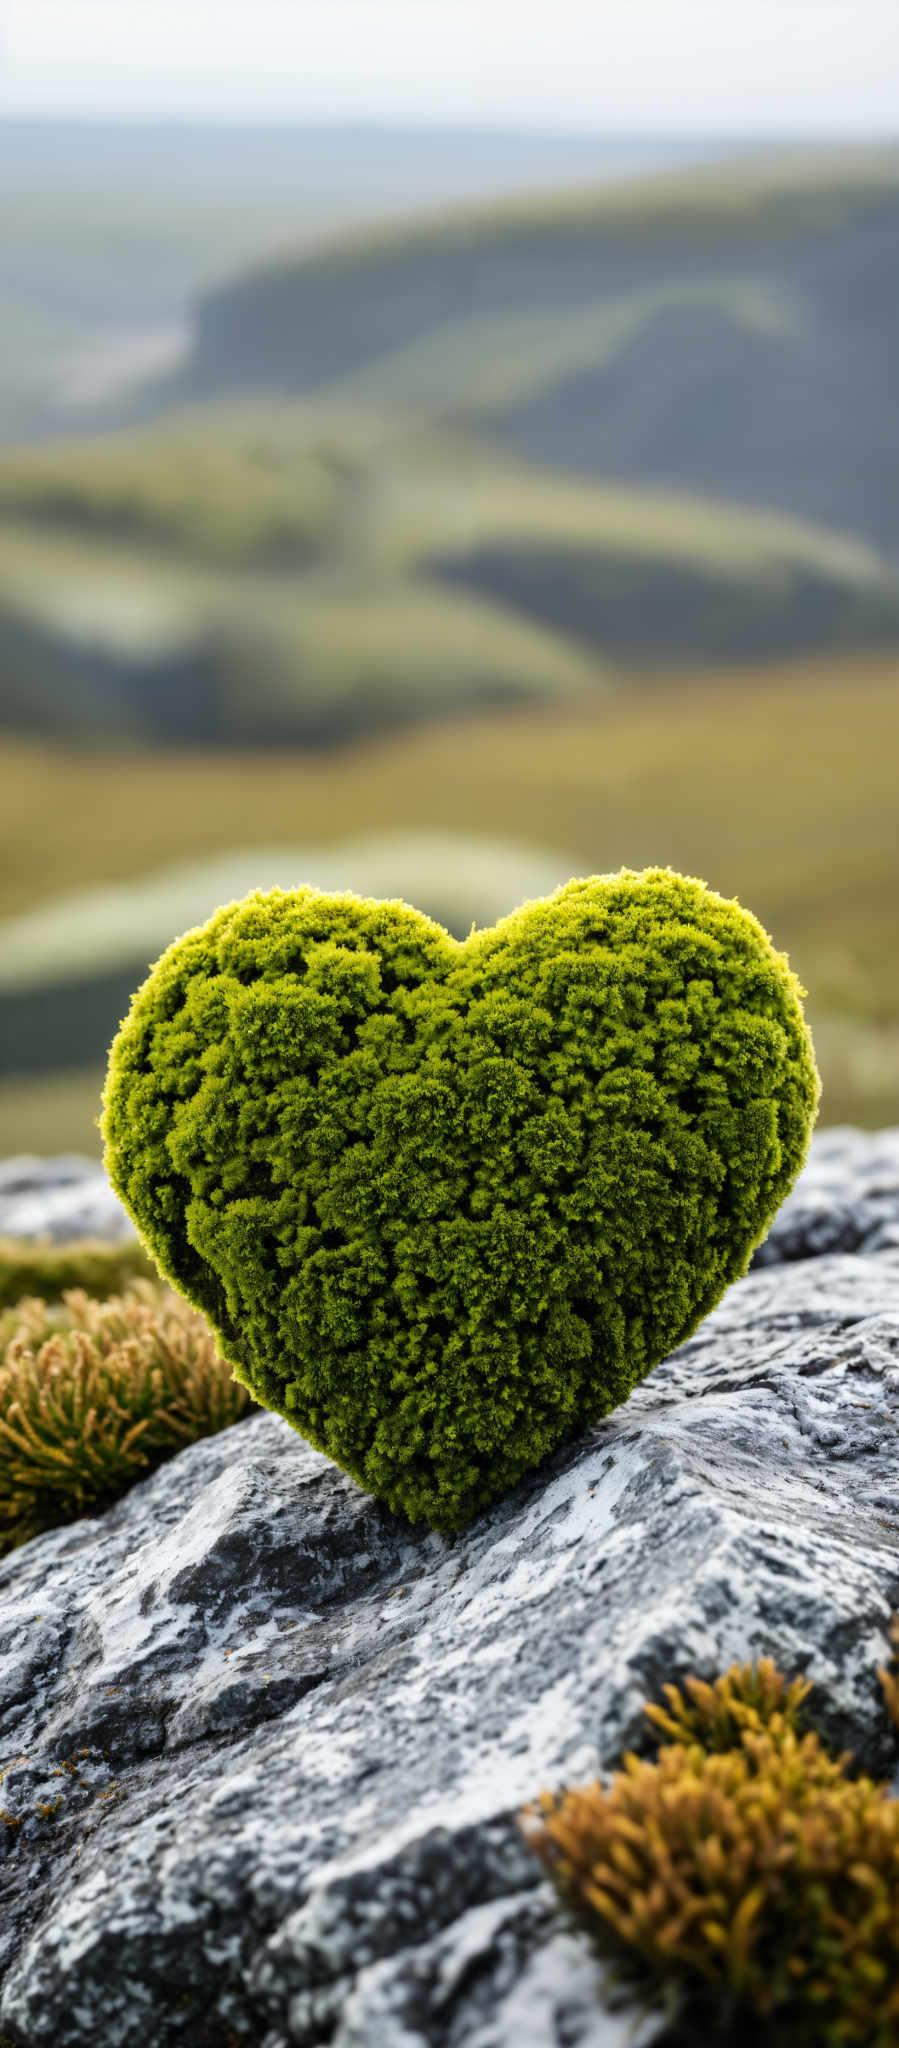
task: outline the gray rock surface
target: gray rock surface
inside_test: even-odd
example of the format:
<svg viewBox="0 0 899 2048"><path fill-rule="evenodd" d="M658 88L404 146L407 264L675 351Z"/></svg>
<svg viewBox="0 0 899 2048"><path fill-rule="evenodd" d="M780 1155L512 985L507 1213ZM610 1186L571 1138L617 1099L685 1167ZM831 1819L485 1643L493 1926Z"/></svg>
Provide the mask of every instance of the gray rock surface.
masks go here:
<svg viewBox="0 0 899 2048"><path fill-rule="evenodd" d="M0 2029L26 2048L431 2048L625 2048L630 2022L603 2009L599 1974L582 1940L568 1931L515 1823L516 1810L541 1787L590 1778L642 1737L641 1701L691 1670L711 1677L731 1661L770 1652L790 1672L809 1671L819 1725L879 1775L895 1771L898 1742L881 1707L874 1667L888 1656L888 1618L899 1605L899 1249L868 1247L764 1266L736 1285L699 1331L614 1414L451 1541L397 1522L274 1417L264 1413L182 1453L102 1517L41 1538L0 1563ZM844 1176L825 1158L816 1185L818 1210L879 1197L896 1142L840 1134L854 1162Z"/></svg>
<svg viewBox="0 0 899 2048"><path fill-rule="evenodd" d="M813 1138L809 1160L793 1191L779 1209L768 1236L755 1255L755 1266L799 1260L835 1252L869 1253L899 1247L899 1127L872 1133L845 1127L824 1129Z"/></svg>
<svg viewBox="0 0 899 2048"><path fill-rule="evenodd" d="M0 1236L49 1239L56 1242L86 1237L120 1241L134 1235L133 1225L112 1190L99 1163L76 1154L46 1158L23 1155L0 1163Z"/></svg>

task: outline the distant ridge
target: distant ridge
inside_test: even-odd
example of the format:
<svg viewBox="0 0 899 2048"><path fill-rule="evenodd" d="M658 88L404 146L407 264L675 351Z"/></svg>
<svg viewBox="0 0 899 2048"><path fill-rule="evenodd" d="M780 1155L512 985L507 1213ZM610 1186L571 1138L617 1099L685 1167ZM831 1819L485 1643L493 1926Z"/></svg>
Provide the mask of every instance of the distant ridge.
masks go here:
<svg viewBox="0 0 899 2048"><path fill-rule="evenodd" d="M821 151L790 151L645 176L631 181L454 210L325 239L315 248L257 266L200 300L192 353L157 402L256 393L321 396L403 410L409 401L494 439L530 463L607 480L693 491L854 531L899 562L899 412L894 401L899 350L899 146ZM495 365L493 405L481 398L485 367ZM431 352L423 388L416 350ZM514 370L514 394L504 386L504 363Z"/></svg>
<svg viewBox="0 0 899 2048"><path fill-rule="evenodd" d="M252 270L203 297L187 365L143 395L141 419L97 439L64 440L0 457L0 723L18 730L115 733L182 744L325 745L478 706L579 702L617 688L643 666L674 672L813 652L899 646L899 149L781 154L372 227Z"/></svg>
<svg viewBox="0 0 899 2048"><path fill-rule="evenodd" d="M565 189L542 188L460 204L445 203L422 216L420 208L370 224L360 224L323 232L312 245L294 251L293 262L306 268L373 260L413 245L466 242L496 235L587 224L626 229L648 219L726 222L756 219L786 199L813 222L831 200L873 197L899 186L899 141L866 146L838 145L811 149L804 145L771 147L748 143L737 152L724 150L707 161L655 165L623 178L585 179ZM287 245L282 253L265 257L221 288L222 292L282 271L292 260Z"/></svg>
<svg viewBox="0 0 899 2048"><path fill-rule="evenodd" d="M3 349L0 353L0 443L46 437L69 426L76 404L80 423L109 424L130 415L135 395L90 374L82 381L81 364L125 348L185 324L199 295L279 246L311 241L351 221L372 223L416 207L422 210L543 186L561 188L588 177L620 178L645 165L703 159L709 143L575 135L538 136L486 129L406 128L359 122L342 125L27 119L0 117L0 275L3 279Z"/></svg>
<svg viewBox="0 0 899 2048"><path fill-rule="evenodd" d="M458 311L466 286L475 285L478 305L486 311L494 302L534 303L541 285L536 276L511 293L503 278L485 276L484 268L531 242L534 259L543 252L557 275L572 244L581 241L624 247L652 228L669 241L672 255L701 240L706 258L724 260L728 250L714 247L714 229L728 242L738 234L745 246L755 236L828 233L836 213L858 215L899 198L899 144L823 151L787 150L605 182L437 210L321 235L314 246L266 258L200 299L194 352L177 381L179 392L198 396L205 386L227 389L228 347L234 345L233 378L238 385L280 370L294 390L332 381L341 368L341 352L315 353L327 319L327 296L355 283L369 293L369 318L356 332L356 362L381 353L383 345L433 328ZM427 267L429 291L421 277L411 303L396 305L387 336L384 320L388 289L407 276L417 260ZM279 354L273 324L288 322L291 348ZM585 279L557 277L575 299L584 297ZM304 334L300 319L317 293L316 317ZM250 320L257 322L257 356L250 346ZM644 269L665 253L649 248ZM590 289L607 282L590 277Z"/></svg>

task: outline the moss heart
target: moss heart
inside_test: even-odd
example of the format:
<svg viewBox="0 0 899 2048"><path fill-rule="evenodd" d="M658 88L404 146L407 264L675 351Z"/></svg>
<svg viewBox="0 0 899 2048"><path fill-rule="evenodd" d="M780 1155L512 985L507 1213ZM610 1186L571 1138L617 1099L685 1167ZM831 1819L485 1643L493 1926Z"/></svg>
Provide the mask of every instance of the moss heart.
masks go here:
<svg viewBox="0 0 899 2048"><path fill-rule="evenodd" d="M560 1443L626 1400L634 1385L687 1335L740 1274L805 1159L819 1087L797 979L753 916L696 881L654 870L573 882L460 943L409 906L305 890L251 895L174 942L149 974L113 1044L105 1098L106 1162L112 1181L163 1273L208 1316L239 1381L392 1508L452 1532Z"/></svg>

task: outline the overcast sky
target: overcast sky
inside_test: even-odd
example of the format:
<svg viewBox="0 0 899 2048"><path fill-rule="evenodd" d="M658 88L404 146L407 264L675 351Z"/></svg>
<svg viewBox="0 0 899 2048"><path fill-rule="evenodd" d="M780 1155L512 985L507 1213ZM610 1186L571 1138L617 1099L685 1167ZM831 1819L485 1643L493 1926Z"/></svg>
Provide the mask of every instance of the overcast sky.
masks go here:
<svg viewBox="0 0 899 2048"><path fill-rule="evenodd" d="M257 0L0 0L0 114L141 115L256 119L362 119L675 134L746 132L884 134L899 130L899 0L259 0Z"/></svg>

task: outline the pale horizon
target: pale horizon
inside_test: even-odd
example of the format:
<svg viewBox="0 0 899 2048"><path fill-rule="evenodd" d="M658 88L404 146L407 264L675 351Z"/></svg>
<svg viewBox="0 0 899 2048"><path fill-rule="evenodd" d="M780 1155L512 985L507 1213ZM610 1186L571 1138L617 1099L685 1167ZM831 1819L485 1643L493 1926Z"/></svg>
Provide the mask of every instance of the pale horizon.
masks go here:
<svg viewBox="0 0 899 2048"><path fill-rule="evenodd" d="M325 0L155 0L152 8L122 7L122 0L8 0L0 10L0 119L278 126L479 129L538 135L758 141L882 141L897 135L896 80L899 75L899 8L894 0L753 0L723 8L714 0L556 0L553 6L512 4L512 0Z"/></svg>

